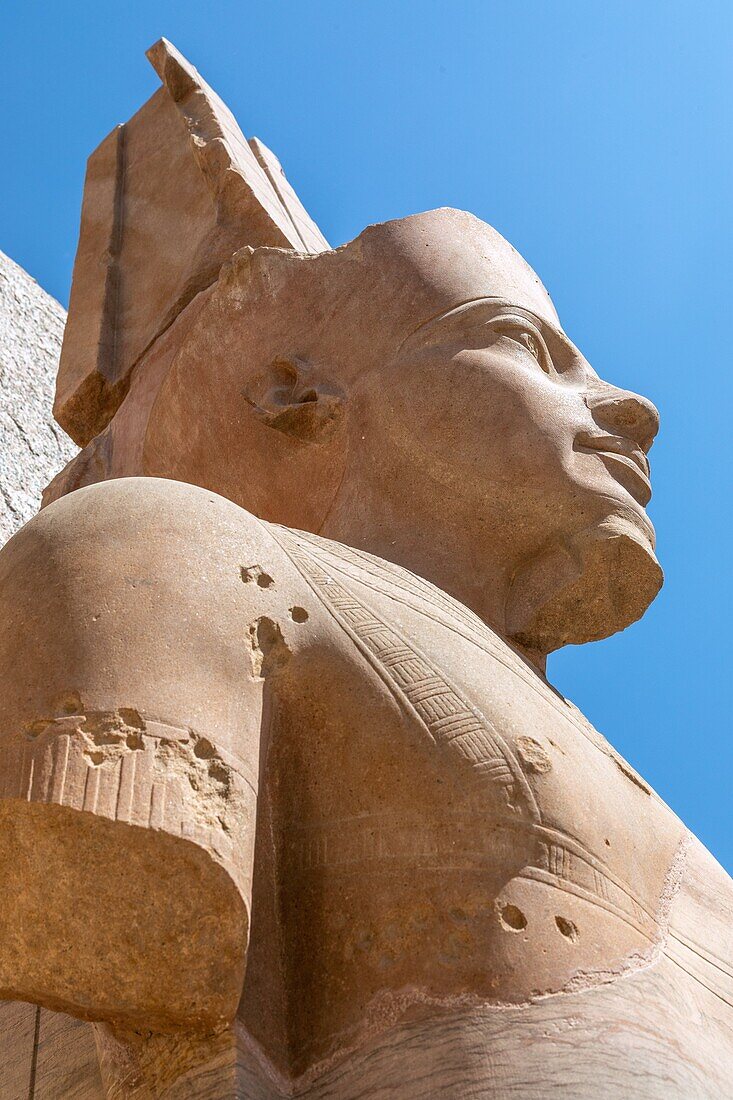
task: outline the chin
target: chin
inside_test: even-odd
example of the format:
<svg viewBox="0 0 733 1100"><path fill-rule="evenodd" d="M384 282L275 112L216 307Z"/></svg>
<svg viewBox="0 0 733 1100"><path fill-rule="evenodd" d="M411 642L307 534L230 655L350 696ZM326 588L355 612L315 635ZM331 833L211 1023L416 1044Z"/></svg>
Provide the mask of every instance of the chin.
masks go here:
<svg viewBox="0 0 733 1100"><path fill-rule="evenodd" d="M592 525L549 544L517 570L507 602L506 622L508 637L519 646L546 654L569 644L580 644L605 638L626 628L642 616L658 593L663 583L663 574L654 552L654 529L645 512L633 502L614 502L614 508Z"/></svg>

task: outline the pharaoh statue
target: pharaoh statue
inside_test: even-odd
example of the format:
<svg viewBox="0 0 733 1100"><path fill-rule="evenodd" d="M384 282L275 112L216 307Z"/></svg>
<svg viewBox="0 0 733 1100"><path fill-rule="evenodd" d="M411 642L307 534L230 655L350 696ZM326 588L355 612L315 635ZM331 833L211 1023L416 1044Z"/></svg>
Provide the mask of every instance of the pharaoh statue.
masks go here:
<svg viewBox="0 0 733 1100"><path fill-rule="evenodd" d="M701 1098L733 1095L733 891L729 878L658 796L545 678L545 658L558 647L604 638L640 618L663 580L645 507L651 494L648 455L659 424L653 404L600 378L563 331L547 290L515 250L491 227L465 212L443 208L368 228L349 244L331 250L264 144L246 140L222 101L164 39L148 52L162 83L151 99L89 158L79 246L56 391L55 418L82 449L46 490L43 509L0 552L1 829L0 994L79 1019L94 1033L101 1085L89 1097L319 1098Z"/></svg>

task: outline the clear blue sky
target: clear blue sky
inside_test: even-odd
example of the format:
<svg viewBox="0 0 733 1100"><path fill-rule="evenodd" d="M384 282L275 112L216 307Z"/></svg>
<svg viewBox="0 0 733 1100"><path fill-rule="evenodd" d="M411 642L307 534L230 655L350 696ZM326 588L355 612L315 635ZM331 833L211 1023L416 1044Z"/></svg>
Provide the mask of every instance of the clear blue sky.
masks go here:
<svg viewBox="0 0 733 1100"><path fill-rule="evenodd" d="M730 695L730 403L733 349L731 328L733 169L730 114L733 101L733 4L728 0L528 0L524 2L279 0L107 2L5 0L0 45L4 92L3 171L0 177L0 246L63 302L67 302L86 156L115 123L126 119L157 86L143 50L162 34L186 53L233 109L248 136L258 135L278 152L296 189L333 244L350 239L367 224L442 205L466 208L493 224L523 253L549 287L567 332L604 377L651 396L662 412L662 433L652 453L655 493L651 508L667 585L642 622L612 640L559 653L550 662L550 677L655 787L723 863L732 871Z"/></svg>

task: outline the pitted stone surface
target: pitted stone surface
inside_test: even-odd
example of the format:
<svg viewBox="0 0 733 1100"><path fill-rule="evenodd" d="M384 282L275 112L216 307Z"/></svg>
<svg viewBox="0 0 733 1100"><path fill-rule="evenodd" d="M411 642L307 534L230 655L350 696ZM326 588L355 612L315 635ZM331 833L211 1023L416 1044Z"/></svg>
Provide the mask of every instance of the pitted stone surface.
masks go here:
<svg viewBox="0 0 733 1100"><path fill-rule="evenodd" d="M41 492L45 485L77 453L77 448L51 418L54 385L66 315L65 310L20 267L0 251L0 545L5 541L39 509Z"/></svg>

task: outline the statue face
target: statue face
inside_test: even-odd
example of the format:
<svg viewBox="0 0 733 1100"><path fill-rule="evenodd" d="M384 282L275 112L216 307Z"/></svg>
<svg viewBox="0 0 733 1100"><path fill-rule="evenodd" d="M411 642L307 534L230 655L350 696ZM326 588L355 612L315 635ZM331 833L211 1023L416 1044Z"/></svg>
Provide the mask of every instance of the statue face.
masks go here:
<svg viewBox="0 0 733 1100"><path fill-rule="evenodd" d="M380 380L388 417L379 419L389 433L388 453L400 455L399 465L427 473L431 484L441 484L476 515L492 521L493 537L506 545L509 558L520 548L523 556L537 552L548 540L577 532L610 513L622 515L652 548L654 531L645 511L651 492L648 452L658 427L658 415L651 402L603 381L559 328L514 302L488 297L460 307L421 328L398 353Z"/></svg>
<svg viewBox="0 0 733 1100"><path fill-rule="evenodd" d="M487 607L483 587L490 572L495 586L507 590L502 630L521 644L545 652L564 644L607 636L638 618L659 589L662 575L653 553L654 531L645 511L651 495L648 453L658 428L658 413L650 401L603 381L562 331L549 299L539 298L537 278L517 255L503 292L495 267L489 275L478 258L475 267L475 296L421 324L398 349L393 359L362 383L362 435L368 440L378 494L398 496L406 514L436 517L432 538L455 558L454 593L480 613ZM450 563L438 579L450 588ZM494 623L503 614L493 606ZM480 293L490 284L491 296Z"/></svg>

